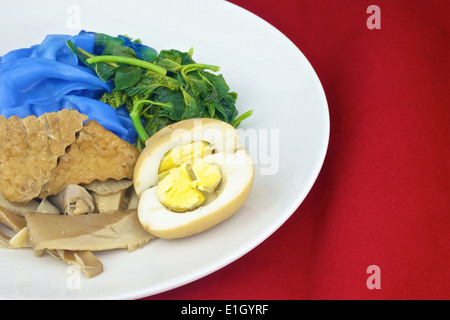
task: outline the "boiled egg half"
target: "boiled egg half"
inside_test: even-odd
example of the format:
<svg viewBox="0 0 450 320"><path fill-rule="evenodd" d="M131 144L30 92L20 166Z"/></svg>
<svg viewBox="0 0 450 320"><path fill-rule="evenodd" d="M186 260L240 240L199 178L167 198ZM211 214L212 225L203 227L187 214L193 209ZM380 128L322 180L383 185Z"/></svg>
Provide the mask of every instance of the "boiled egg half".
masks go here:
<svg viewBox="0 0 450 320"><path fill-rule="evenodd" d="M134 187L139 198L138 215L140 222L147 231L158 237L168 239L181 238L196 234L212 227L230 217L244 204L250 193L254 177L254 165L252 159L243 146L239 144L237 132L234 127L220 120L202 118L181 121L160 130L150 138L136 163L133 180Z"/></svg>

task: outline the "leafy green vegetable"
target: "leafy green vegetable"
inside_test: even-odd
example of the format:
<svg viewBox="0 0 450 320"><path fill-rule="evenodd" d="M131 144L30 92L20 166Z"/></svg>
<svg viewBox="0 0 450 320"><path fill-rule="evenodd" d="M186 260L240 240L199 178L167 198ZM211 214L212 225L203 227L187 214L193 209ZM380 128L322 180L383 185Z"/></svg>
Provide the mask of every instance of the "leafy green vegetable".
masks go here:
<svg viewBox="0 0 450 320"><path fill-rule="evenodd" d="M108 55L103 55L99 56L92 57L86 60L89 65L94 64L99 64L107 62L111 63L119 63L141 67L145 69L151 70L157 73L164 75L166 74L167 70L156 65L136 58L124 56Z"/></svg>
<svg viewBox="0 0 450 320"><path fill-rule="evenodd" d="M236 127L252 114L252 110L239 116L236 107L237 94L231 91L223 76L211 72L217 72L221 69L217 66L195 62L192 58L193 50L182 52L174 49L170 50L161 50L158 55L153 49L141 45L139 41L132 41L129 37L120 36L116 38L103 34L95 34L94 55L78 47L69 41L68 46L86 66L92 68L103 81L112 81L114 88L111 93L106 93L99 99L115 108L125 105L138 135L138 146L143 145L146 140L156 132L166 126L175 122L187 119L203 117L219 119ZM134 51L133 47L140 48Z"/></svg>

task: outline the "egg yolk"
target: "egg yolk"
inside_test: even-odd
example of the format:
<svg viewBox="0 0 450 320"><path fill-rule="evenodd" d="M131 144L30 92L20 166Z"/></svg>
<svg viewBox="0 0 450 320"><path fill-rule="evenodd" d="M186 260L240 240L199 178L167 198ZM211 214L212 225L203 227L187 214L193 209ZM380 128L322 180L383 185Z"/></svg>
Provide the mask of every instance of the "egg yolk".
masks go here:
<svg viewBox="0 0 450 320"><path fill-rule="evenodd" d="M189 164L193 164L195 158L202 158L208 155L212 154L212 148L210 144L204 141L193 141L193 142L183 145L175 147L166 153L160 162L159 173L166 171L179 166L183 163Z"/></svg>
<svg viewBox="0 0 450 320"><path fill-rule="evenodd" d="M221 180L221 174L219 166L216 165L206 164L199 161L195 161L192 167L193 172L197 179L194 182L196 187L200 190L210 193L214 192Z"/></svg>
<svg viewBox="0 0 450 320"><path fill-rule="evenodd" d="M171 169L169 173L160 181L157 187L156 192L160 202L174 211L182 212L194 209L203 203L205 199L205 197L202 192L195 188L191 187L191 183L193 181L186 167L186 163L181 166Z"/></svg>
<svg viewBox="0 0 450 320"><path fill-rule="evenodd" d="M212 164L205 163L202 158L208 155L212 154L212 148L207 142L201 141L195 141L184 145L175 147L166 153L161 161L158 173L159 182L156 188L156 194L160 202L170 209L177 212L184 212L198 208L205 200L205 194L202 192L212 193L216 190L222 179L221 171L219 166Z"/></svg>

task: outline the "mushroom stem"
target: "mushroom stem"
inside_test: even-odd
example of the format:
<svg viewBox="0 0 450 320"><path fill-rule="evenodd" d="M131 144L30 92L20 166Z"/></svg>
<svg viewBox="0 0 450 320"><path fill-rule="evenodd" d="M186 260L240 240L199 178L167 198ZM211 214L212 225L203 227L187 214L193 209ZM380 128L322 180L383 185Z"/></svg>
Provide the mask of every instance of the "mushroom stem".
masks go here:
<svg viewBox="0 0 450 320"><path fill-rule="evenodd" d="M80 215L55 215L43 213L27 213L26 220L32 246L35 250L48 249L82 251L96 251L120 248L127 248L131 251L144 245L154 238L153 235L144 230L138 219L136 210L127 210L123 211L113 211L96 214Z"/></svg>
<svg viewBox="0 0 450 320"><path fill-rule="evenodd" d="M94 200L87 190L80 186L71 184L66 187L63 191L54 196L50 196L49 200L62 211L65 215L79 215L87 213L92 213L94 209Z"/></svg>

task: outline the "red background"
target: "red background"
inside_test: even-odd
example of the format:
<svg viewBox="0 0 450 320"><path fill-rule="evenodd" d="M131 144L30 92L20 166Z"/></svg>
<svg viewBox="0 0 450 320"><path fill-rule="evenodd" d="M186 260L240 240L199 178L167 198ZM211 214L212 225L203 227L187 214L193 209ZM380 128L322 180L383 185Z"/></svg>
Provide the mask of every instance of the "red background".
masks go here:
<svg viewBox="0 0 450 320"><path fill-rule="evenodd" d="M254 250L221 270L187 285L153 296L148 299L450 299L450 204L450 152L450 88L448 78L450 74L450 3L446 0L358 0L231 0L236 4L256 14L284 33L304 54L315 69L323 85L328 100L331 124L330 144L322 171L307 198L283 226ZM366 25L368 6L374 4L381 8L381 29L369 30ZM380 267L380 289L369 289L366 284L368 277L367 269L371 264Z"/></svg>

